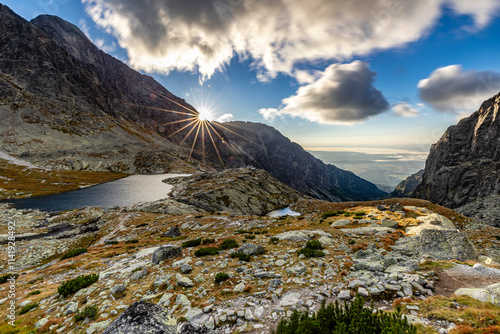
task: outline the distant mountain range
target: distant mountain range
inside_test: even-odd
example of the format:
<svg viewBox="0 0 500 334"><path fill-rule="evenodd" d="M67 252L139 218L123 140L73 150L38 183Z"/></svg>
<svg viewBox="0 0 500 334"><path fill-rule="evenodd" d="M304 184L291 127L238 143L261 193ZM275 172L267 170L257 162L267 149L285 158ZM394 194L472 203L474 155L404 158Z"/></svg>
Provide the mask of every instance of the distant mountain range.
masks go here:
<svg viewBox="0 0 500 334"><path fill-rule="evenodd" d="M208 135L193 146L194 132L179 146L188 131L172 135L186 124L183 120L187 109L195 110L187 102L171 93L152 78L134 71L125 64L100 50L74 25L55 16L42 15L29 22L17 15L4 5L0 5L0 117L1 150L44 167L100 171L116 171L130 173L155 173L219 169L252 165L264 169L279 180L308 195L332 201L373 199L386 195L373 184L335 166L325 164L267 125L244 122L211 123L221 137L214 135L213 140L219 149L217 153ZM175 111L167 112L160 109Z"/></svg>

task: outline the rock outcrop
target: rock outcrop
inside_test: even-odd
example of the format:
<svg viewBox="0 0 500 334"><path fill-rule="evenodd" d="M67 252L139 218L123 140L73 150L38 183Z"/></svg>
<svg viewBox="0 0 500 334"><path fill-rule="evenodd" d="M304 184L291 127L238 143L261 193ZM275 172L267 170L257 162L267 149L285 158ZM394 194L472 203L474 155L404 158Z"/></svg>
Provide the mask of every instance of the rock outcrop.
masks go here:
<svg viewBox="0 0 500 334"><path fill-rule="evenodd" d="M421 184L415 190L411 196L418 198L427 199L449 208L458 208L477 200L483 200L489 197L499 195L500 191L500 119L499 115L500 99L500 93L483 103L479 109L470 116L460 121L457 125L449 127L440 140L431 147L430 155L427 160Z"/></svg>
<svg viewBox="0 0 500 334"><path fill-rule="evenodd" d="M129 306L120 316L107 327L103 334L145 334L150 333L173 334L177 334L177 320L173 317L169 316L167 310L160 306L142 301L138 301Z"/></svg>
<svg viewBox="0 0 500 334"><path fill-rule="evenodd" d="M129 207L128 211L137 209L148 212L169 213L224 212L243 215L263 215L273 210L284 208L304 197L296 191L275 179L263 170L250 168L235 168L212 173L198 173L188 177L170 178L165 181L173 185L169 198L149 203Z"/></svg>
<svg viewBox="0 0 500 334"><path fill-rule="evenodd" d="M422 180L422 176L424 172L423 168L422 170L418 171L418 172L411 175L406 179L402 181L398 184L394 190L390 195L390 197L411 197L411 196L413 192L421 182Z"/></svg>

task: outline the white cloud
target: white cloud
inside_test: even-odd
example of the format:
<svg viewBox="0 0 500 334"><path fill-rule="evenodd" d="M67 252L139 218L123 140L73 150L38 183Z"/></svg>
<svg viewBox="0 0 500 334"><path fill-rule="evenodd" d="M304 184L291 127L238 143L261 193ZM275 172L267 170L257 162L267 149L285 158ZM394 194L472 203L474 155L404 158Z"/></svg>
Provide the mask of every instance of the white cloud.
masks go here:
<svg viewBox="0 0 500 334"><path fill-rule="evenodd" d="M419 81L418 86L421 99L439 111L448 112L454 112L462 115L468 112L477 110L483 101L498 93L500 89L500 73L489 71L464 71L460 65L452 65L440 68L433 71L430 77Z"/></svg>
<svg viewBox="0 0 500 334"><path fill-rule="evenodd" d="M317 0L313 1L291 0L152 0L145 1L127 0L82 0L90 17L100 26L117 37L120 46L127 50L131 65L140 70L167 72L175 70L199 71L204 78L210 77L215 71L222 70L236 54L243 58L252 58L259 80L270 80L279 73L296 74L302 83L312 79L301 72L296 72L294 67L297 62L329 59L340 61L355 55L364 55L376 50L403 46L419 39L430 31L441 14L444 4L450 7L457 13L473 16L475 28L480 28L487 24L500 6L498 0L349 0Z"/></svg>
<svg viewBox="0 0 500 334"><path fill-rule="evenodd" d="M415 117L419 115L419 112L420 106L415 107L406 102L400 102L395 105L391 108L396 116L407 117Z"/></svg>
<svg viewBox="0 0 500 334"><path fill-rule="evenodd" d="M307 85L300 87L293 96L283 99L280 109L262 109L258 112L267 120L283 115L303 118L313 122L324 124L347 124L358 123L387 110L389 106L387 101L380 91L373 86L375 73L369 70L366 63L357 61L347 64L334 64L329 66L316 81Z"/></svg>
<svg viewBox="0 0 500 334"><path fill-rule="evenodd" d="M230 113L225 113L217 118L216 121L222 123L227 122L233 119L234 117L234 115Z"/></svg>

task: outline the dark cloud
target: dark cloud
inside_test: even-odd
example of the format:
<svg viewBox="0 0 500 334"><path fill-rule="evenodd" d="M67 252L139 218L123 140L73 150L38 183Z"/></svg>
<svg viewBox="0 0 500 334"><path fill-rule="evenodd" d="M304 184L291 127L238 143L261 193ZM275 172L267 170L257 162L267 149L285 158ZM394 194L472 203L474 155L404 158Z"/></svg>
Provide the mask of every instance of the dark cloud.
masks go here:
<svg viewBox="0 0 500 334"><path fill-rule="evenodd" d="M316 81L299 88L295 95L282 100L282 107L278 109L263 109L259 111L266 119L271 119L277 116L286 115L307 119L313 122L328 124L349 123L358 123L385 111L389 108L389 104L380 91L373 86L375 73L369 70L365 62L355 61L349 64L338 64L330 65Z"/></svg>
<svg viewBox="0 0 500 334"><path fill-rule="evenodd" d="M483 101L496 94L500 89L500 73L488 71L464 71L460 65L451 65L445 67L439 68L432 72L430 77L419 81L418 86L421 99L439 111L461 113L465 111L472 111L477 110Z"/></svg>

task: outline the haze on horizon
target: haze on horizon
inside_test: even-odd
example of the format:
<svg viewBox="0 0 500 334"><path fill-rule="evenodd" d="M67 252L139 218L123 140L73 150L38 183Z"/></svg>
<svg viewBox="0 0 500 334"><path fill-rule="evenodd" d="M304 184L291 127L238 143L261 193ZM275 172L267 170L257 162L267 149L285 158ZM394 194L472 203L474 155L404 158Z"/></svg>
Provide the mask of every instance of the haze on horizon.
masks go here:
<svg viewBox="0 0 500 334"><path fill-rule="evenodd" d="M315 152L325 148L357 148L406 147L417 152L426 152L430 144L438 140L447 127L479 108L481 102L500 91L500 74L498 32L500 28L500 2L495 0L429 0L419 1L321 0L310 2L295 0L149 0L145 2L130 0L85 0L79 1L57 0L2 0L6 5L28 20L42 14L56 15L77 25L98 47L144 73L150 74L173 93L184 98L216 121L241 120L271 124L292 140Z"/></svg>

